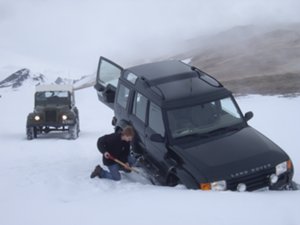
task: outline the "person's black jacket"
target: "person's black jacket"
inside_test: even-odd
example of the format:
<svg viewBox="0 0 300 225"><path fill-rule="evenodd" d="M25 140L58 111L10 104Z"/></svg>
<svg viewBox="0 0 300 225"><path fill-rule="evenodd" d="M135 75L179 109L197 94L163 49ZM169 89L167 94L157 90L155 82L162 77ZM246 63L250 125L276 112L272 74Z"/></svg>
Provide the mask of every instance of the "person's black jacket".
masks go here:
<svg viewBox="0 0 300 225"><path fill-rule="evenodd" d="M130 152L130 143L125 141L121 140L121 134L119 133L113 133L111 134L105 135L99 138L97 142L97 146L99 151L103 154L105 153L106 152L110 153L112 157L116 158L125 163L129 162L128 161L128 156ZM113 164L115 163L113 160L107 159L103 156L103 161L104 165L108 166Z"/></svg>

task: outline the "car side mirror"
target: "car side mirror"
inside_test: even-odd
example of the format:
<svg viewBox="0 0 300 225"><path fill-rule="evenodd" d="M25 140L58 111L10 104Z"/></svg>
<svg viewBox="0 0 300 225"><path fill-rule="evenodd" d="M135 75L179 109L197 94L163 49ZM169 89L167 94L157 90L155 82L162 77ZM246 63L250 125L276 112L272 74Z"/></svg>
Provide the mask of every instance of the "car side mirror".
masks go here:
<svg viewBox="0 0 300 225"><path fill-rule="evenodd" d="M164 136L163 138L162 135L158 134L153 134L150 136L150 140L154 142L162 142L160 143L164 142L165 138L164 140Z"/></svg>
<svg viewBox="0 0 300 225"><path fill-rule="evenodd" d="M244 117L246 121L248 121L254 116L253 112L250 111L246 113Z"/></svg>

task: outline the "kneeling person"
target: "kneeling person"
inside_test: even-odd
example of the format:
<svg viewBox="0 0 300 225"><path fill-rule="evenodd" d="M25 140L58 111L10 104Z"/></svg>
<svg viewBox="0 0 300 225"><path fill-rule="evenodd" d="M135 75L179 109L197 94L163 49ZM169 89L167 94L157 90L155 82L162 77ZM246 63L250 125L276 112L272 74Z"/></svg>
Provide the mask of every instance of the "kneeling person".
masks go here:
<svg viewBox="0 0 300 225"><path fill-rule="evenodd" d="M98 164L95 169L92 173L90 177L93 178L97 176L100 178L104 178L111 179L117 181L121 180L120 170L124 170L124 168L113 160L114 158L119 160L124 163L129 167L134 163L134 159L130 154L130 143L134 136L134 129L130 126L126 126L121 133L114 133L102 136L98 139L97 144L98 149L103 155L103 164L106 165L109 171L105 170Z"/></svg>

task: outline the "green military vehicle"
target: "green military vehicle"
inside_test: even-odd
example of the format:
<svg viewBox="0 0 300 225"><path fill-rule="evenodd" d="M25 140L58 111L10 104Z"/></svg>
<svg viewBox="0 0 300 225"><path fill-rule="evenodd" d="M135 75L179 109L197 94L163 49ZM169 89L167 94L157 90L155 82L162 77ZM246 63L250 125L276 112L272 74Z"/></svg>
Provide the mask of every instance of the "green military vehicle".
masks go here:
<svg viewBox="0 0 300 225"><path fill-rule="evenodd" d="M34 111L28 115L27 120L26 129L27 139L31 140L35 138L40 134L46 134L52 131L65 131L69 133L69 139L77 139L80 131L79 126L79 113L77 107L75 106L74 91L72 85L40 85L36 87L35 98Z"/></svg>

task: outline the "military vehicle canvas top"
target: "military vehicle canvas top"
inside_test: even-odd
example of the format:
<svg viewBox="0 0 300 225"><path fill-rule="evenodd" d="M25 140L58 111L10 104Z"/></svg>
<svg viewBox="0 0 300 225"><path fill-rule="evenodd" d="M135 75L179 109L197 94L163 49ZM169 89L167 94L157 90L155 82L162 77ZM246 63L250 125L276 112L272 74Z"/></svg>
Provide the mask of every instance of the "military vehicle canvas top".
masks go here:
<svg viewBox="0 0 300 225"><path fill-rule="evenodd" d="M293 165L291 160L285 152L270 140L249 125L247 121L253 117L253 112L248 112L243 115L231 92L215 79L199 69L179 61L168 61L145 64L125 69L108 59L100 56L95 87L99 100L114 110L115 115L112 121L116 131L121 129L128 124L134 127L136 134L133 144L133 151L143 157L143 165L155 183L172 186L182 183L189 188L207 190L226 190L251 191L264 188L271 189L288 189L293 187Z"/></svg>
<svg viewBox="0 0 300 225"><path fill-rule="evenodd" d="M70 139L77 139L79 132L79 113L77 108L75 105L74 91L72 85L41 85L36 87L34 109L34 111L28 115L26 129L27 139L30 140L37 137L40 134L45 134L51 131L68 131Z"/></svg>

